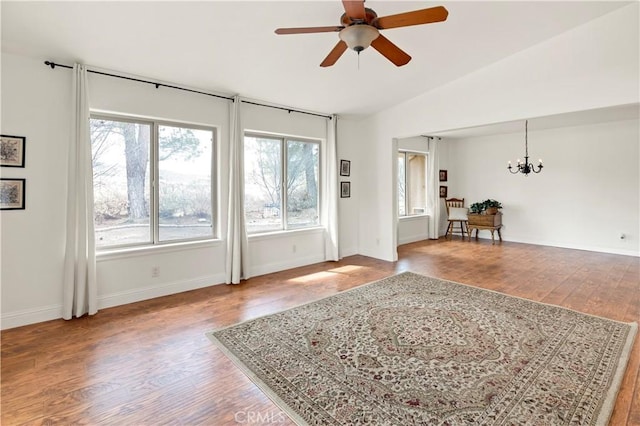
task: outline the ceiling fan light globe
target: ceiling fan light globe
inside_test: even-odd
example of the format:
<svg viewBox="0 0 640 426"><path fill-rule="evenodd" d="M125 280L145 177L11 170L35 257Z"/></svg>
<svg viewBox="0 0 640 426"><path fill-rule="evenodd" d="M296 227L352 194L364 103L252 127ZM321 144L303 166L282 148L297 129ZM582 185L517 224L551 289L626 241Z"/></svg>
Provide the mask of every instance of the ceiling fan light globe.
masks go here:
<svg viewBox="0 0 640 426"><path fill-rule="evenodd" d="M368 25L351 25L341 30L339 34L340 39L346 43L349 48L359 52L369 47L374 40L379 36L379 32L375 27Z"/></svg>

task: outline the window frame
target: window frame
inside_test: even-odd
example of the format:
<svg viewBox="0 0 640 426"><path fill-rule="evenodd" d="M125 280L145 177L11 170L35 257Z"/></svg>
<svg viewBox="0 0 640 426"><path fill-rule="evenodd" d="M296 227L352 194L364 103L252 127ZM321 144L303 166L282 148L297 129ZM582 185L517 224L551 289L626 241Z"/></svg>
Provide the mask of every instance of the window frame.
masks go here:
<svg viewBox="0 0 640 426"><path fill-rule="evenodd" d="M407 159L407 155L419 155L424 157L425 167L426 169L429 165L428 160L428 153L405 149L398 149L396 160L397 161L400 155L404 155L404 186L405 188L404 205L405 214L400 214L400 206L399 201L396 206L398 218L402 219L427 215L426 206L424 213L409 214L409 200L408 191L410 187L410 181L408 164ZM425 202L428 198L427 187L428 172L425 168ZM398 188L400 182L396 182L396 188ZM400 177L398 173L396 177Z"/></svg>
<svg viewBox="0 0 640 426"><path fill-rule="evenodd" d="M197 243L214 241L218 239L219 226L218 197L219 164L218 145L218 127L212 125L162 119L156 119L147 117L104 112L91 110L89 120L103 120L150 125L149 158L149 209L149 240L144 242L119 244L106 246L96 246L96 252L106 252L141 248L165 247L175 245L183 245L187 243ZM159 175L160 171L159 158L159 130L161 126L165 126L197 130L210 131L212 136L211 144L211 156L210 160L211 168L211 212L212 218L211 225L212 233L208 236L175 239L160 241L160 218Z"/></svg>
<svg viewBox="0 0 640 426"><path fill-rule="evenodd" d="M277 140L281 143L280 156L281 165L280 172L280 187L281 219L281 227L278 229L250 232L247 230L248 237L253 237L261 235L301 231L319 228L323 226L321 216L323 200L322 182L323 146L322 140L306 137L298 137L296 136L246 130L243 135L243 147L244 145L244 140L248 137ZM288 147L288 142L299 142L316 144L318 148L318 197L317 204L318 220L316 224L308 226L299 226L289 227L288 220L288 195L286 189L286 184L288 176L288 163L287 159ZM243 171L243 194L245 185ZM246 209L245 211L245 221L246 219ZM245 165L243 163L243 170Z"/></svg>

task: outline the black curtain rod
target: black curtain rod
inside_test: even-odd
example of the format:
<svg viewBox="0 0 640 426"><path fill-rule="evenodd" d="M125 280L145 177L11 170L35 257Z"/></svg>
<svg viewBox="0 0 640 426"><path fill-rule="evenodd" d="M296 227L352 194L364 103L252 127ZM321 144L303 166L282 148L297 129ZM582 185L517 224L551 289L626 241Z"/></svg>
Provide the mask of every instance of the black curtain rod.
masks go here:
<svg viewBox="0 0 640 426"><path fill-rule="evenodd" d="M326 118L330 120L332 119L332 116L324 115L316 113L309 112L297 110L289 108L270 105L262 104L244 100L241 100L241 102L249 104L254 105L272 108L287 111L290 113L293 112L304 114L321 117Z"/></svg>
<svg viewBox="0 0 640 426"><path fill-rule="evenodd" d="M205 92L189 89L150 81L108 73L92 70L88 69L87 72L106 76L119 78L132 81L155 85L155 88L164 87L191 92L224 99L233 101L232 97L223 96ZM54 69L56 66L64 68L73 69L73 67L68 65L59 64L49 61L45 61L44 64Z"/></svg>
<svg viewBox="0 0 640 426"><path fill-rule="evenodd" d="M149 84L155 85L155 88L164 87L191 92L224 99L234 101L234 98L185 88L135 78L102 72L88 69L87 72L112 77ZM288 111L289 113L294 112L316 116L332 119L332 117L324 115L287 108L263 104L247 101L242 101L242 102L254 105L266 107ZM47 60L43 63L53 69L57 66L63 68L73 69L72 66L56 63Z"/></svg>

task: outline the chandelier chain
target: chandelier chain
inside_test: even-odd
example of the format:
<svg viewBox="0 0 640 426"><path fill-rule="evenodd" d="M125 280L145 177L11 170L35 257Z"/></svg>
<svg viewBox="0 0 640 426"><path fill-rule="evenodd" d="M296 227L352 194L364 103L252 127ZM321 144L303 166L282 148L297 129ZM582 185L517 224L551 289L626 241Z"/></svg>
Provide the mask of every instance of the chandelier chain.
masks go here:
<svg viewBox="0 0 640 426"><path fill-rule="evenodd" d="M528 159L528 120L525 120L525 155Z"/></svg>
<svg viewBox="0 0 640 426"><path fill-rule="evenodd" d="M532 172L535 173L540 173L543 167L542 160L539 161L537 168L531 163L529 162L528 147L528 120L525 120L525 153L524 162L521 162L519 158L515 170L512 166L510 160L508 163L508 169L510 173L514 174L521 173L527 176Z"/></svg>

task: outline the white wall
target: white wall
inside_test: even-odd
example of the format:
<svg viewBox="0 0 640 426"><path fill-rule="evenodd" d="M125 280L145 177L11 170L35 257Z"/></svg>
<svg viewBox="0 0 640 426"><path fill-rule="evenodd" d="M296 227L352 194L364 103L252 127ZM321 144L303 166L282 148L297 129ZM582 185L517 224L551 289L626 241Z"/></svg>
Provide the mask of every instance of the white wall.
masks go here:
<svg viewBox="0 0 640 426"><path fill-rule="evenodd" d="M43 65L42 61L3 55L1 67L2 104L1 119L1 134L25 136L25 168L0 168L1 177L26 178L26 210L0 211L1 235L1 306L3 327L20 324L22 317L34 322L61 316L62 285L65 225L67 142L70 136L71 73L67 71L52 71Z"/></svg>
<svg viewBox="0 0 640 426"><path fill-rule="evenodd" d="M327 130L327 119L323 117L319 117L306 114L285 111L280 109L268 108L247 103L242 103L242 124L244 128L250 131L266 132L284 135L295 136L319 139L325 139Z"/></svg>
<svg viewBox="0 0 640 426"><path fill-rule="evenodd" d="M361 177L368 187L363 189L365 196L361 198L360 233L359 245L361 253L388 260L395 260L397 256L395 244L397 231L392 207L394 199L393 184L393 139L433 133L440 131L613 106L638 103L640 99L639 69L638 2L629 5L448 84L363 120L363 129L359 143L363 152L362 162L366 165ZM453 154L448 159L451 169L457 160ZM452 183L458 180L457 176L449 174ZM546 156L545 161L549 162L553 157ZM454 196L455 190L450 189L449 194ZM555 189L550 185L549 192Z"/></svg>
<svg viewBox="0 0 640 426"><path fill-rule="evenodd" d="M502 235L505 240L640 256L640 176L638 170L640 132L638 120L626 120L579 126L533 131L529 128L529 152L535 165L538 158L543 158L545 167L541 173L528 176L507 174L506 161L510 159L513 163L524 155L524 132L465 139L451 139L446 141L452 156L456 160L449 172L456 177L452 190L469 201L466 205L489 198L497 199L503 203L503 224ZM624 232L626 239L619 239Z"/></svg>
<svg viewBox="0 0 640 426"><path fill-rule="evenodd" d="M67 153L70 130L71 85L72 73L66 69L52 70L44 65L42 60L2 53L2 133L26 136L26 169L0 169L4 177L25 177L27 190L26 211L1 211L1 234L2 329L61 317L64 246ZM89 73L91 109L96 110L214 126L218 129L217 148L218 160L218 241L130 250L125 253L99 253L97 265L99 309L221 283L224 279L227 194L229 118L231 101L98 75ZM279 235L251 237L249 246L252 257L250 267L253 276L322 261L324 257L324 236L317 230L302 230ZM246 104L242 104L244 128L259 131L325 140L328 119ZM342 208L347 214L339 219L347 231L341 237L341 242L352 254L357 244L357 228L351 215L357 208ZM159 266L160 276L153 279L150 271ZM339 128L339 134L350 134L348 123L346 133ZM345 156L354 154L346 149ZM351 163L354 170L358 160Z"/></svg>
<svg viewBox="0 0 640 426"><path fill-rule="evenodd" d="M361 123L358 119L340 117L338 123L338 161L342 159L350 161L350 177L339 176L339 181L351 182L351 196L348 198L339 198L339 223L340 245L340 256L343 257L358 254L359 229L358 225L359 217L359 201L362 197L363 186L362 181L359 177L363 166L361 149L357 142L360 135Z"/></svg>
<svg viewBox="0 0 640 426"><path fill-rule="evenodd" d="M397 245L400 245L423 240L428 239L428 215L416 215L414 216L408 216L399 218L398 222L397 239Z"/></svg>

